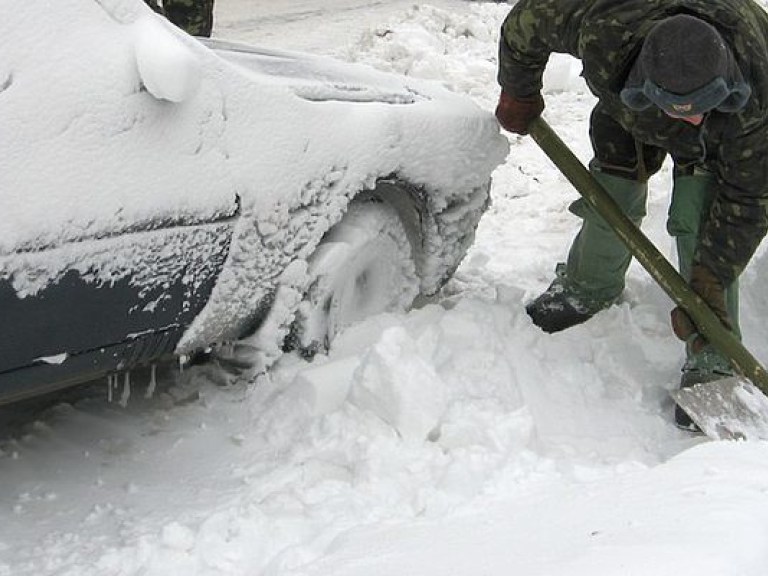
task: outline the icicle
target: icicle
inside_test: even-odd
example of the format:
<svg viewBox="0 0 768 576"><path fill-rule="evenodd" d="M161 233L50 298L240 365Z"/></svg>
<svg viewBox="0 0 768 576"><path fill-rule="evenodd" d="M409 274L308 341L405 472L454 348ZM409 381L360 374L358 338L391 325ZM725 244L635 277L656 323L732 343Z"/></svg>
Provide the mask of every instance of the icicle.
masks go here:
<svg viewBox="0 0 768 576"><path fill-rule="evenodd" d="M107 390L108 402L111 403L112 401L112 374L107 374Z"/></svg>
<svg viewBox="0 0 768 576"><path fill-rule="evenodd" d="M152 364L151 367L150 381L148 385L147 389L145 393L145 398L150 400L153 396L156 388L156 364Z"/></svg>
<svg viewBox="0 0 768 576"><path fill-rule="evenodd" d="M125 408L127 404L130 397L131 390L130 385L130 371L126 371L124 376L124 380L123 389L120 401L120 405Z"/></svg>

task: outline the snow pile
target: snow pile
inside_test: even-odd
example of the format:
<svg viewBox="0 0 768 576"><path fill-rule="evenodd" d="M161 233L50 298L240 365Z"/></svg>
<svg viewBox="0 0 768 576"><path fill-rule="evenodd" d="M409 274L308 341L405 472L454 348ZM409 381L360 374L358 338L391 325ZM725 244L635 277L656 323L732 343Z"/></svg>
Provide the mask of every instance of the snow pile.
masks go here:
<svg viewBox="0 0 768 576"><path fill-rule="evenodd" d="M397 19L393 19L365 32L357 42L344 49L342 54L352 61L364 62L381 69L411 76L441 81L452 90L470 95L487 108L496 103L497 41L500 25L510 8L507 4L476 3L461 11L445 9L427 4L417 4ZM553 56L545 73L544 82L546 92L573 90L586 91L586 85L579 78L580 66L573 58L558 54Z"/></svg>
<svg viewBox="0 0 768 576"><path fill-rule="evenodd" d="M487 48L498 34L497 23L501 14L505 14L509 7L489 4L472 5L469 14L452 12L428 5L414 5L402 20L385 23L365 33L357 43L345 51L350 59L364 62L399 73L442 81L452 89L477 96L486 93L488 84L495 78L496 68L495 59L488 59Z"/></svg>
<svg viewBox="0 0 768 576"><path fill-rule="evenodd" d="M551 344L507 302L463 298L451 309L433 305L404 316L382 315L344 332L332 354L309 364L289 356L253 388L221 390L205 383L207 366L184 373L188 396L172 390L147 403L136 398L125 411L94 398L74 408L62 406L47 414L22 438L1 445L0 470L10 489L0 495L0 504L7 510L0 533L0 569L15 576L58 574L70 576L197 574L204 575L375 574L470 574L511 572L529 575L612 576L624 568L663 575L722 575L725 564L741 575L759 576L768 562L762 542L768 530L768 444L709 443L670 457L700 442L672 428L654 381L638 382L651 372L638 360L635 377L621 380L600 368L635 340L647 348L650 338L640 333L620 339L621 323L614 316L588 335L573 334ZM602 346L605 355L587 367L587 359ZM590 346L600 331L612 336Z"/></svg>
<svg viewBox="0 0 768 576"><path fill-rule="evenodd" d="M415 351L416 344L403 329L391 328L382 335L381 339L363 359L351 401L360 409L370 411L392 426L406 442L424 442L432 434L436 434L439 420L446 406L444 384L430 364L421 360Z"/></svg>

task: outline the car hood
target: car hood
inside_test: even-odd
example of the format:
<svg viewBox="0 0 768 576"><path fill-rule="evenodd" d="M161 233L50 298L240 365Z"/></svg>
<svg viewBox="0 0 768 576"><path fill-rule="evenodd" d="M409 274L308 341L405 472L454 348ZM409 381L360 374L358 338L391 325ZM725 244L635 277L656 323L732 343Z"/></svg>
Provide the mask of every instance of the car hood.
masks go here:
<svg viewBox="0 0 768 576"><path fill-rule="evenodd" d="M427 96L420 94L401 77L377 72L366 66L342 62L330 58L289 51L258 48L247 45L215 39L199 39L202 43L215 51L218 56L238 67L245 77L262 82L266 76L274 85L280 84L288 87L299 97L313 101L339 101L363 103L411 104Z"/></svg>

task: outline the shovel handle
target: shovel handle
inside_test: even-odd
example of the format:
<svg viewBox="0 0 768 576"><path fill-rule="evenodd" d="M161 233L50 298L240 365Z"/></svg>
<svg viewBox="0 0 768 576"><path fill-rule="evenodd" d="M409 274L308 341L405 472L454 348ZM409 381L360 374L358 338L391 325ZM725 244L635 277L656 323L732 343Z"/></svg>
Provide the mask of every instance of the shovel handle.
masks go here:
<svg viewBox="0 0 768 576"><path fill-rule="evenodd" d="M768 396L768 374L765 369L743 345L739 339L725 327L703 299L691 289L677 271L637 226L628 218L615 201L543 119L539 117L529 126L529 133L537 144L570 182L585 200L611 227L630 252L676 304L688 314L704 337L722 354L729 360L737 371L747 378L764 393Z"/></svg>

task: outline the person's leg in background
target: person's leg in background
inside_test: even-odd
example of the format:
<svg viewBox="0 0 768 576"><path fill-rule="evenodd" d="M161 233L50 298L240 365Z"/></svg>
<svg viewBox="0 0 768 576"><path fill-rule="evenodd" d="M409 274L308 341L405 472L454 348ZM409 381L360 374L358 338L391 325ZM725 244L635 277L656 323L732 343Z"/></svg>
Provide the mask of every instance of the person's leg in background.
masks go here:
<svg viewBox="0 0 768 576"><path fill-rule="evenodd" d="M172 23L181 28L191 35L202 37L210 37L212 32L213 22L214 0L163 0L163 9L166 16Z"/></svg>

